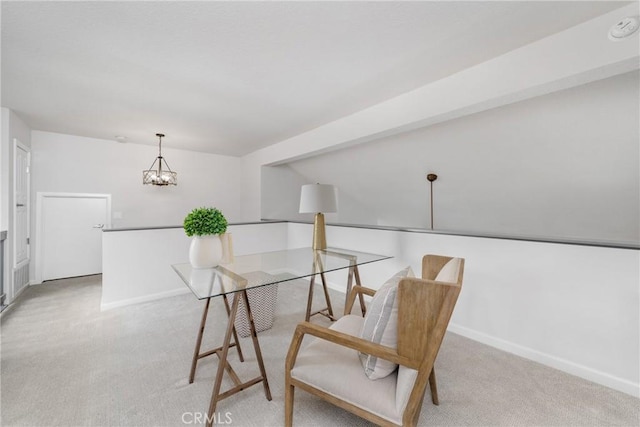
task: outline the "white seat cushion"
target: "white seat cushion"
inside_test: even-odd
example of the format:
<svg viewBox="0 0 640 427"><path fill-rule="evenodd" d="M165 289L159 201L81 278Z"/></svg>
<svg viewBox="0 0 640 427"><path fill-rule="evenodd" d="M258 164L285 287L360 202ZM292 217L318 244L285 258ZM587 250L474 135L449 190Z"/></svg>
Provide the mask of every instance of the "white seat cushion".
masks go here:
<svg viewBox="0 0 640 427"><path fill-rule="evenodd" d="M295 366L291 371L291 376L299 381L306 383L335 397L367 410L385 419L397 424L402 424L402 413L406 404L406 396L398 396L403 400L400 408L396 408L396 391L397 371L381 379L372 382L364 373L357 351L320 339L315 339L305 347L301 349L298 355ZM333 324L331 328L358 337L363 321L362 316L348 315L343 317Z"/></svg>
<svg viewBox="0 0 640 427"><path fill-rule="evenodd" d="M418 371L404 366L399 366L397 371L396 392L396 408L399 413L402 413L406 407L412 390L415 384L415 380L417 379Z"/></svg>

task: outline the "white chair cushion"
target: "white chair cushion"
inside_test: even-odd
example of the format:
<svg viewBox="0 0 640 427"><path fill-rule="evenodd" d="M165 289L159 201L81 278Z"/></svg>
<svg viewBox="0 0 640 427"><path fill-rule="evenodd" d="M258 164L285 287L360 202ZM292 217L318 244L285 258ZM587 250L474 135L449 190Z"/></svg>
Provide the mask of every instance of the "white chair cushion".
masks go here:
<svg viewBox="0 0 640 427"><path fill-rule="evenodd" d="M437 281L451 283L457 283L458 279L459 268L461 259L459 258L453 258L445 264L440 271L434 280Z"/></svg>
<svg viewBox="0 0 640 427"><path fill-rule="evenodd" d="M398 306L397 291L400 280L406 277L414 277L410 266L397 273L388 280L382 286L375 294L367 310L359 337L392 348L397 348L398 332ZM363 353L359 353L365 373L369 379L375 380L383 378L395 371L398 365L392 362Z"/></svg>
<svg viewBox="0 0 640 427"><path fill-rule="evenodd" d="M410 394L413 389L419 371L403 366L399 366L397 373L396 394L396 409L399 413L403 413L409 400Z"/></svg>
<svg viewBox="0 0 640 427"><path fill-rule="evenodd" d="M395 424L402 424L402 416L408 397L403 398L404 402L399 411L396 404L396 387L397 375L394 373L376 381L370 381L364 373L356 350L341 346L322 339L314 339L310 344L300 350L294 367L291 371L292 378L310 385L335 397L371 412ZM355 315L348 315L341 318L330 327L332 329L352 335L357 336L362 326L363 318Z"/></svg>

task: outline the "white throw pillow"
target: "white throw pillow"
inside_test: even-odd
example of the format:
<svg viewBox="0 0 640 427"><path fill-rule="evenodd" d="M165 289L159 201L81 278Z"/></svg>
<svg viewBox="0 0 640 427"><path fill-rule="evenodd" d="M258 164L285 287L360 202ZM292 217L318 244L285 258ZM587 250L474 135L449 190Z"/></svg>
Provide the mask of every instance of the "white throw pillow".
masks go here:
<svg viewBox="0 0 640 427"><path fill-rule="evenodd" d="M392 348L397 348L398 330L398 308L397 291L400 280L406 277L415 277L410 266L397 273L388 280L384 284L375 294L366 313L360 334L361 338ZM359 354L364 370L368 378L373 380L383 378L389 375L397 368L397 364L363 353Z"/></svg>
<svg viewBox="0 0 640 427"><path fill-rule="evenodd" d="M459 258L453 258L445 264L440 271L434 280L437 281L451 283L457 283L458 279L459 266L461 259Z"/></svg>

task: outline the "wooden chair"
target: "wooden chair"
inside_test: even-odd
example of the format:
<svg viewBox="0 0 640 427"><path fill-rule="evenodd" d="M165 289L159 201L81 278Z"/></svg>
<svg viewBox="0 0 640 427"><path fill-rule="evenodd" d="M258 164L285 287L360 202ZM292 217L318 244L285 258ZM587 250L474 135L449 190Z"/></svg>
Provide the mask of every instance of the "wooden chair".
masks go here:
<svg viewBox="0 0 640 427"><path fill-rule="evenodd" d="M438 404L434 367L434 362L440 347L461 288L464 268L464 259L456 259L457 267L450 281L434 281L443 267L454 258L434 255L424 255L422 262L422 278L402 278L398 285L398 336L397 349L380 345L358 337L363 321L361 316L346 314L329 328L305 322L297 326L286 358L285 377L285 426L292 426L294 392L296 387L313 394L333 404L379 425L415 426L418 420L427 384L430 383L433 403ZM399 368L387 377L375 380L367 378L357 352L369 354L398 364ZM374 295L376 291L356 285L350 294L345 312L349 314L357 296L364 311L364 295ZM317 338L301 349L301 343L306 334Z"/></svg>

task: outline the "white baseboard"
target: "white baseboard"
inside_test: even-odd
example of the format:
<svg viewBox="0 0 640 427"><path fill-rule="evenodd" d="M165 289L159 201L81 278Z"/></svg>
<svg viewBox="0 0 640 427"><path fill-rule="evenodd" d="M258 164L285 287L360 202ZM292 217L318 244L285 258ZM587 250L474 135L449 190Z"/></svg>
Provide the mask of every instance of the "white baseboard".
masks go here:
<svg viewBox="0 0 640 427"><path fill-rule="evenodd" d="M16 301L18 297L20 297L28 287L29 285L30 287L30 283L28 283L20 289L14 296L12 301Z"/></svg>
<svg viewBox="0 0 640 427"><path fill-rule="evenodd" d="M617 390L635 397L640 397L640 384L629 381L591 368L526 347L498 338L450 322L448 330L454 333L490 346L525 358L562 371L610 388Z"/></svg>
<svg viewBox="0 0 640 427"><path fill-rule="evenodd" d="M135 304L152 301L160 299L179 295L191 292L187 287L178 289L159 293L150 295L122 300L109 303L101 303L100 309L103 311Z"/></svg>

